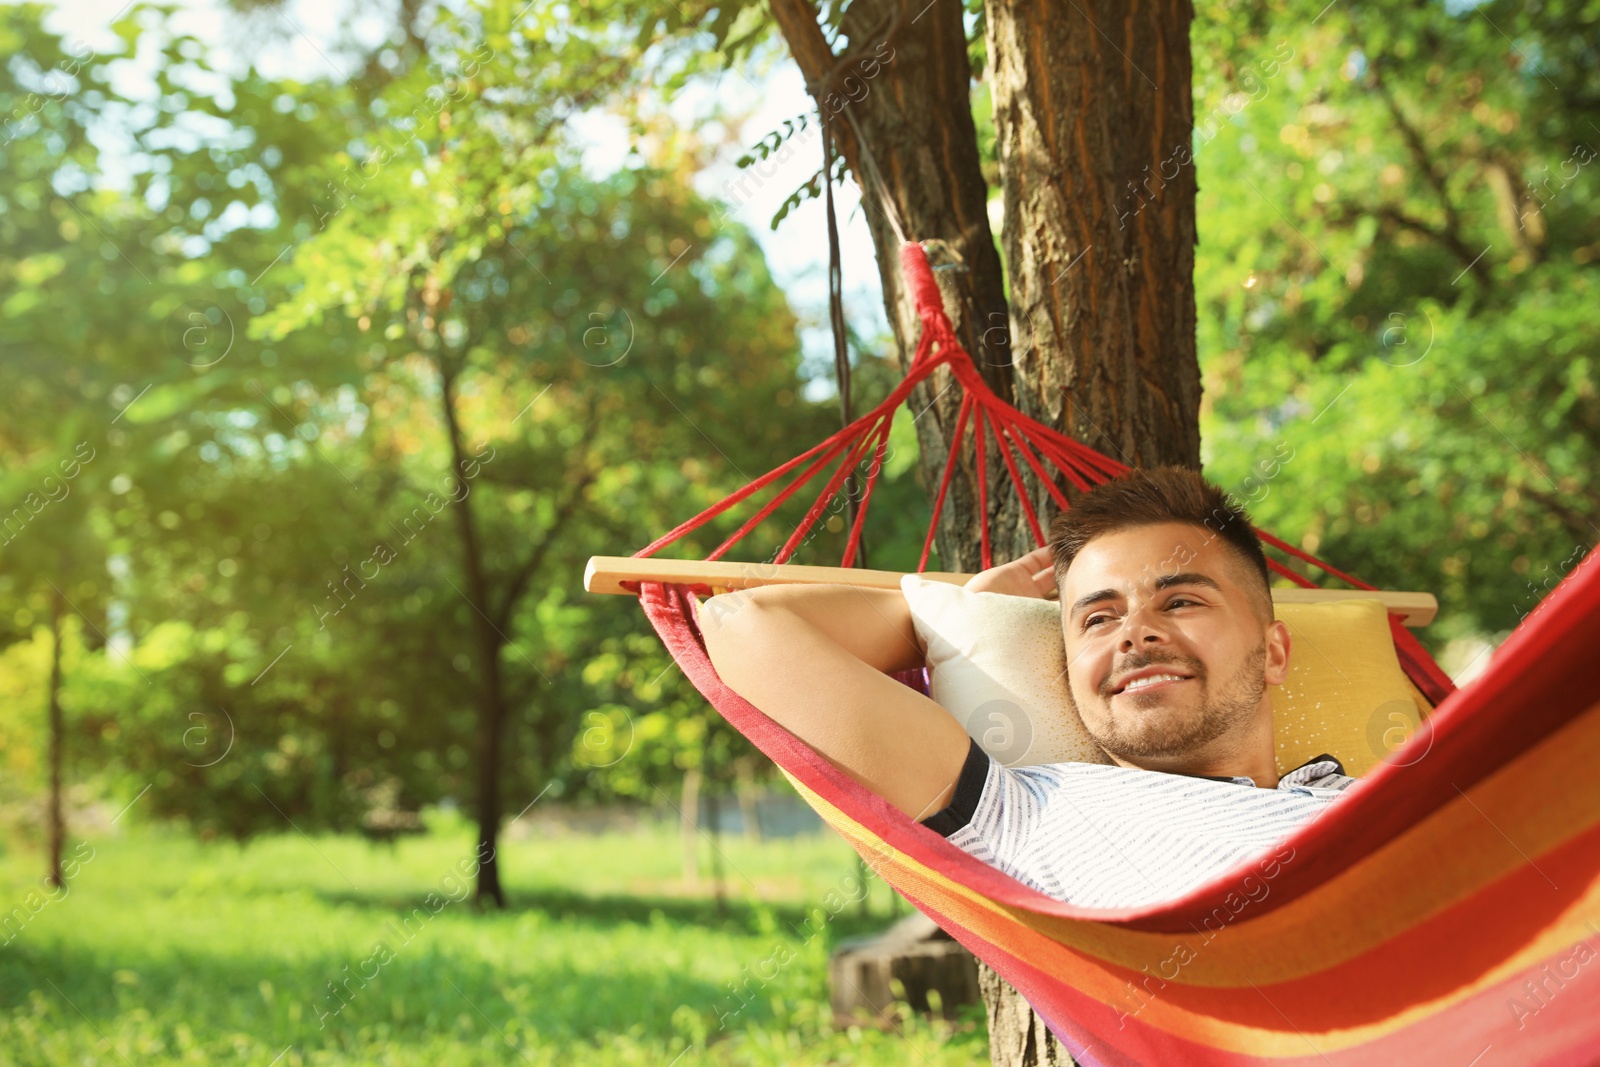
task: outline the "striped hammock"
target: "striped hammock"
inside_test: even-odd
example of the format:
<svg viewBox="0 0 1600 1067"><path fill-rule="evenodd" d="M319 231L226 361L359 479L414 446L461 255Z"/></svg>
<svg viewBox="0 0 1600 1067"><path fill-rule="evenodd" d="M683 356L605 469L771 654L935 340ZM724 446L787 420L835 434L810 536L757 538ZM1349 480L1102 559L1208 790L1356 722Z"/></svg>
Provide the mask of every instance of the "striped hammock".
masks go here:
<svg viewBox="0 0 1600 1067"><path fill-rule="evenodd" d="M671 654L708 701L786 773L807 802L892 886L1017 988L1081 1064L1240 1065L1447 1064L1456 1067L1600 1063L1600 674L1600 568L1592 551L1503 644L1483 676L1458 691L1394 614L1391 627L1402 667L1436 709L1409 740L1331 809L1268 855L1166 904L1128 909L1085 909L1049 898L969 856L856 783L721 682L707 657L695 620L701 585L646 580L630 586ZM635 554L647 557L770 486L776 494L706 558L716 560L837 459L838 465L775 561L788 560L858 464L869 463L842 565L853 563L895 410L937 368L946 366L965 392L918 570L923 568L966 429L975 436L978 514L989 515L985 449L1001 456L1036 540L1046 541L1019 471L1026 464L1059 508L1069 506L1055 476L1086 490L1127 468L1007 406L987 388L953 333L921 246L906 244L900 258L925 328L906 379L883 403L819 445L761 477ZM1372 587L1263 532L1263 543L1364 591ZM1274 559L1273 570L1305 587L1316 584ZM981 544L984 567L991 564L987 529Z"/></svg>

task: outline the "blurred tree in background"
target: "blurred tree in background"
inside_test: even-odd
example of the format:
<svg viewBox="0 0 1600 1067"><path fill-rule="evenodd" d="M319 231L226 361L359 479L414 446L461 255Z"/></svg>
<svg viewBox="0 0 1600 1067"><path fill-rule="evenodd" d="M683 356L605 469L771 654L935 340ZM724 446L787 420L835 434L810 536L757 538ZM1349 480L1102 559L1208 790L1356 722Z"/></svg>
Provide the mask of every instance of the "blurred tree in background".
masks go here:
<svg viewBox="0 0 1600 1067"><path fill-rule="evenodd" d="M89 56L7 146L4 224L21 230L7 245L8 499L61 498L37 513L20 511L3 554L6 638L35 650L9 658L10 670L37 674L56 585L77 613L68 629L94 656L66 674L75 774L147 805L151 813L237 837L282 826L356 828L364 815L456 798L485 814L485 835L543 791L648 799L701 763L721 782L750 750L701 704L655 643L640 641L631 605L583 597L578 582L587 555L634 547L829 427L832 410L803 400L794 319L748 236L688 189L692 149L665 128L654 156L600 181L586 177L549 112L564 106L560 91L522 79L530 57L443 26L442 67L389 70L362 84L273 82L253 72L203 93L205 53L151 10L135 9L120 31L162 49L159 107L111 92L110 56ZM5 8L17 46L47 73L72 58L29 8ZM43 710L21 702L5 729L15 766L37 768ZM126 140L109 164L90 137L110 129ZM823 532L806 554L837 552L837 531ZM18 111L33 93L24 75L11 92Z"/></svg>

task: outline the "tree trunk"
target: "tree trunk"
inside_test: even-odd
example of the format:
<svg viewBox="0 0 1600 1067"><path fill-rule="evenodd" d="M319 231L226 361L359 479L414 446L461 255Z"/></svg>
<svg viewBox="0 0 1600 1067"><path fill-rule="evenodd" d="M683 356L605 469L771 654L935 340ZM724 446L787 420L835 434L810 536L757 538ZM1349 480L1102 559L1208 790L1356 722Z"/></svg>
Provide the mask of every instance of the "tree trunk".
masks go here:
<svg viewBox="0 0 1600 1067"><path fill-rule="evenodd" d="M738 801L741 815L742 832L746 841L756 843L762 840L758 803L759 793L755 778L755 762L753 757L745 756L735 762Z"/></svg>
<svg viewBox="0 0 1600 1067"><path fill-rule="evenodd" d="M709 830L710 857L713 894L718 914L726 914L727 906L721 842L721 818L720 795L714 786L706 795Z"/></svg>
<svg viewBox="0 0 1600 1067"><path fill-rule="evenodd" d="M995 972L978 960L978 989L985 1004L990 1040L990 1060L995 1067L1010 1067L1025 1064L1035 1067L1073 1067L1075 1061L1026 1001Z"/></svg>
<svg viewBox="0 0 1600 1067"><path fill-rule="evenodd" d="M63 768L64 718L60 698L62 672L63 596L57 589L52 600L51 628L52 644L48 697L49 790L48 803L47 884L57 889L64 884L62 861L65 833L63 802Z"/></svg>
<svg viewBox="0 0 1600 1067"><path fill-rule="evenodd" d="M1189 31L1193 16L1189 0L1084 1L1061 10L1010 0L986 0L987 39L1005 209L1002 239L1010 274L1016 405L1026 413L1133 467L1175 464L1198 468L1200 380L1195 338L1194 265L1196 184L1191 154L1193 120ZM984 984L991 1029L991 1058L996 1067L1036 1067L1073 1062L1070 1056L1018 993L991 971Z"/></svg>
<svg viewBox="0 0 1600 1067"><path fill-rule="evenodd" d="M1005 209L1002 236L1010 277L1016 404L1022 411L1131 466L1178 464L1198 468L1200 380L1196 351L1194 290L1195 178L1191 157L1192 114L1189 0L1082 3L1059 11L1013 0L987 0L987 33Z"/></svg>
<svg viewBox="0 0 1600 1067"><path fill-rule="evenodd" d="M689 889L698 885L698 847L700 791L702 775L699 767L691 767L685 773L681 785L679 812L680 816L680 833L684 880Z"/></svg>
<svg viewBox="0 0 1600 1067"><path fill-rule="evenodd" d="M478 655L480 675L479 697L480 727L478 822L478 870L475 900L504 907L506 903L498 872L498 834L501 811L500 783L502 742L507 715L500 666L500 652L506 640L491 622L486 572L472 510L470 492L453 502L462 551L468 598L471 605L474 643ZM460 481L469 469L454 405L455 379L442 360L439 365L442 409L453 461L453 476Z"/></svg>
<svg viewBox="0 0 1600 1067"><path fill-rule="evenodd" d="M1196 356L1193 257L1195 239L1189 29L1194 14L1188 0L1136 0L1131 5L1089 0L1059 8L1010 0L985 0L986 29L1003 191L1003 239L1011 304L990 227L970 105L970 67L960 4L855 0L841 22L850 49L838 54L823 35L809 0L772 0L771 10L865 197L889 318L904 364L914 351L921 327L899 273L899 235L926 245L957 335L994 391L1026 413L1132 466L1199 465L1199 370ZM989 1002L994 1063L1009 1067L1071 1061L1017 994L996 978ZM936 539L944 569L979 569L974 459L970 445L961 450ZM912 400L926 484L937 485L949 452L957 401L940 372ZM997 563L1033 547L1013 495L992 492L988 522ZM991 454L988 475L994 485L1007 482L1001 458ZM1048 515L1048 496L1030 484L1036 508Z"/></svg>

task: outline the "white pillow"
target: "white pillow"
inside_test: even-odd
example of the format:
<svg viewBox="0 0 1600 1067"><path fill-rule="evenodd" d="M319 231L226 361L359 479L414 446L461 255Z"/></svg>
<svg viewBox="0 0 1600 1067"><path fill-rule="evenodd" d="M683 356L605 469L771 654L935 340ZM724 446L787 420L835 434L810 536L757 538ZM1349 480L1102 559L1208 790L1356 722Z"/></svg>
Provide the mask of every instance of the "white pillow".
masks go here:
<svg viewBox="0 0 1600 1067"><path fill-rule="evenodd" d="M1069 702L1065 651L1060 628L1060 607L1055 601L969 591L960 586L907 574L900 581L919 638L927 649L931 699L953 713L985 752L1007 767L1069 762L1109 764L1111 760L1086 732Z"/></svg>

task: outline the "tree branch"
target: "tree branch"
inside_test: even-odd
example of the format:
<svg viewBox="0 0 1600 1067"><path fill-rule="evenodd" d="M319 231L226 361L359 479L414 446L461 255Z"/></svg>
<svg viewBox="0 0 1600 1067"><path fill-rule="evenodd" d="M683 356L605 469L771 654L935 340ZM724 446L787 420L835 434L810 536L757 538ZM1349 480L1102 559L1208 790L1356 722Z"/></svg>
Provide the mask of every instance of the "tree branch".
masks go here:
<svg viewBox="0 0 1600 1067"><path fill-rule="evenodd" d="M1554 494L1545 492L1527 485L1518 486L1518 491L1543 507L1553 515L1571 534L1592 545L1600 538L1600 531L1594 518L1572 507Z"/></svg>
<svg viewBox="0 0 1600 1067"><path fill-rule="evenodd" d="M540 570L554 542L562 530L577 512L587 489L598 476L601 468L585 465L581 473L557 507L551 521L543 531L538 543L507 580L499 606L490 613L499 630L509 633L511 615L534 575ZM584 432L575 451L585 456L597 433L600 421L591 405L586 415Z"/></svg>
<svg viewBox="0 0 1600 1067"><path fill-rule="evenodd" d="M1473 250L1463 238L1461 218L1449 194L1446 175L1437 167L1418 128L1405 115L1397 100L1380 74L1378 65L1374 64L1371 70L1372 83L1393 119L1408 150L1427 183L1436 195L1444 215L1443 227L1430 227L1406 216L1397 208L1380 210L1380 215L1390 213L1393 220L1430 237L1457 257L1483 287L1488 288L1492 283L1487 267L1483 265L1481 252Z"/></svg>
<svg viewBox="0 0 1600 1067"><path fill-rule="evenodd" d="M1480 156L1487 182L1495 198L1497 221L1509 240L1535 265L1543 260L1547 231L1543 214L1543 201L1531 205L1528 187L1520 178L1516 161L1491 152Z"/></svg>

